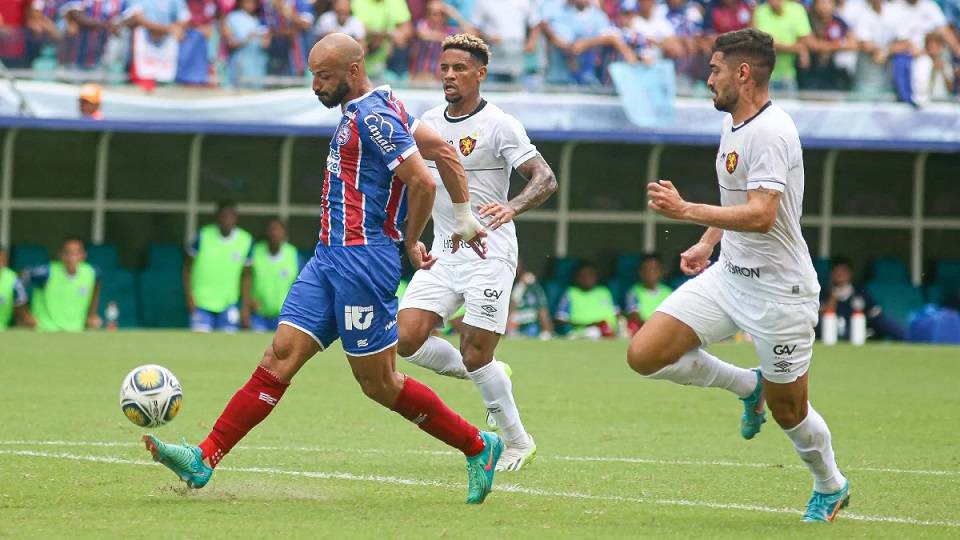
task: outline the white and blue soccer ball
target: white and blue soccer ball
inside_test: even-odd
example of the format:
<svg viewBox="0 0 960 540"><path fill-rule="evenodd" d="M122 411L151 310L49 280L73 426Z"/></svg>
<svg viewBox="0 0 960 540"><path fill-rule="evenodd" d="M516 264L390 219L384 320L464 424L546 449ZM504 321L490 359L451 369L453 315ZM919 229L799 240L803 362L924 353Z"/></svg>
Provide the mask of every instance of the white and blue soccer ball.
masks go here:
<svg viewBox="0 0 960 540"><path fill-rule="evenodd" d="M134 369L125 377L120 390L120 405L125 416L136 425L143 427L157 427L170 422L179 413L182 403L182 391L180 383L171 371L164 367L153 364L140 366Z"/></svg>

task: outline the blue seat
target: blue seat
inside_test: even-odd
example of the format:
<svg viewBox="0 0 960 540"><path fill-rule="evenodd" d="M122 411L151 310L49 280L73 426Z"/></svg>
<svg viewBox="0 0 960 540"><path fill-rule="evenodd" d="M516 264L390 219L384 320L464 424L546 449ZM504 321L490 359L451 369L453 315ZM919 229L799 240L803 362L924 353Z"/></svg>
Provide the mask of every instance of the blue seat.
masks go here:
<svg viewBox="0 0 960 540"><path fill-rule="evenodd" d="M148 268L152 270L167 269L173 268L178 270L182 269L184 258L184 251L182 246L175 244L151 244L148 248Z"/></svg>
<svg viewBox="0 0 960 540"><path fill-rule="evenodd" d="M19 271L30 267L43 265L49 263L49 255L46 247L41 245L29 244L24 244L13 246L11 253L11 266L14 270Z"/></svg>
<svg viewBox="0 0 960 540"><path fill-rule="evenodd" d="M551 317L555 314L558 304L568 285L567 283L562 283L557 280L551 280L543 283L543 287L546 297L547 297L548 307Z"/></svg>
<svg viewBox="0 0 960 540"><path fill-rule="evenodd" d="M867 285L867 291L882 308L884 313L893 318L902 325L906 326L910 312L920 308L925 303L921 287L914 287L907 281L895 283L873 281Z"/></svg>
<svg viewBox="0 0 960 540"><path fill-rule="evenodd" d="M960 283L960 260L944 260L942 261L938 261L935 265L935 282L940 283Z"/></svg>
<svg viewBox="0 0 960 540"><path fill-rule="evenodd" d="M893 257L887 257L874 260L871 266L871 282L894 283L901 283L910 282L909 273L906 265L901 259Z"/></svg>
<svg viewBox="0 0 960 540"><path fill-rule="evenodd" d="M140 276L137 298L140 304L140 321L142 326L154 328L182 328L188 326L188 316L183 285L181 268L173 267L167 268L151 268L143 272Z"/></svg>
<svg viewBox="0 0 960 540"><path fill-rule="evenodd" d="M106 325L106 306L111 302L116 303L118 310L118 328L134 328L140 326L136 284L135 274L128 270L120 268L101 269L100 277L101 289L98 312Z"/></svg>
<svg viewBox="0 0 960 540"><path fill-rule="evenodd" d="M684 283L693 278L690 276L688 276L682 273L677 273L666 281L667 285L671 287L671 289L675 290L681 286Z"/></svg>
<svg viewBox="0 0 960 540"><path fill-rule="evenodd" d="M87 256L87 262L104 271L111 270L119 268L118 257L118 252L116 246L112 244L91 244L86 246Z"/></svg>
<svg viewBox="0 0 960 540"><path fill-rule="evenodd" d="M625 310L626 298L627 293L635 281L635 279L629 280L614 278L607 282L607 286L611 293L617 306L623 311Z"/></svg>
<svg viewBox="0 0 960 540"><path fill-rule="evenodd" d="M827 289L830 281L830 274L832 267L832 265L829 259L821 257L813 257L812 262L816 272L819 283L822 289Z"/></svg>
<svg viewBox="0 0 960 540"><path fill-rule="evenodd" d="M313 251L305 250L299 250L300 261L300 265L301 269L306 265L309 260L313 257L314 253Z"/></svg>
<svg viewBox="0 0 960 540"><path fill-rule="evenodd" d="M624 254L617 257L616 262L616 269L615 278L631 283L636 280L638 276L637 272L640 265L643 260L643 255L637 254Z"/></svg>
<svg viewBox="0 0 960 540"><path fill-rule="evenodd" d="M580 262L579 258L573 257L559 257L554 259L552 267L552 278L565 286L569 284L574 280L574 276L576 269Z"/></svg>

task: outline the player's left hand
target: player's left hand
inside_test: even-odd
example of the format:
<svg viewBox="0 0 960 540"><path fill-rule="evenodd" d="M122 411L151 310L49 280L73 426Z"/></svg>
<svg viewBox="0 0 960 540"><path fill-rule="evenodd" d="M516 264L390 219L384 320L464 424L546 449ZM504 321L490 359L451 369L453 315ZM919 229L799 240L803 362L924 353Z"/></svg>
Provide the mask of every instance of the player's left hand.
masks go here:
<svg viewBox="0 0 960 540"><path fill-rule="evenodd" d="M648 205L651 209L659 214L669 218L678 219L683 219L686 208L687 202L683 200L675 186L668 180L659 180L661 181L648 183Z"/></svg>
<svg viewBox="0 0 960 540"><path fill-rule="evenodd" d="M481 259L486 259L487 247L486 243L487 231L481 228L476 233L472 239L466 242ZM451 237L452 246L451 253L455 253L459 250L460 246L463 241L463 236L458 233L454 233Z"/></svg>
<svg viewBox="0 0 960 540"><path fill-rule="evenodd" d="M412 267L416 270L426 270L433 266L437 261L436 257L429 253L423 242L418 241L414 244L405 244L407 254Z"/></svg>
<svg viewBox="0 0 960 540"><path fill-rule="evenodd" d="M478 205L477 209L481 218L492 218L486 223L486 227L491 230L495 230L504 224L512 220L516 214L516 210L508 204L495 202L482 205Z"/></svg>

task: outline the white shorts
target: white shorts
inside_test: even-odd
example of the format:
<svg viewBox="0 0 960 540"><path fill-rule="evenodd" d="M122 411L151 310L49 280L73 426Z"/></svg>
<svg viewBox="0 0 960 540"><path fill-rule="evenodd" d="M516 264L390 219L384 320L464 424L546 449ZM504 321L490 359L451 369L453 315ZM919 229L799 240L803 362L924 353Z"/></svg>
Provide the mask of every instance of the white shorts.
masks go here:
<svg viewBox="0 0 960 540"><path fill-rule="evenodd" d="M511 292L515 275L515 267L500 258L483 261L452 265L436 264L428 270L420 270L415 273L400 302L399 309L417 308L438 314L445 322L454 315L461 305L465 305L464 324L500 334L505 333L508 318Z"/></svg>
<svg viewBox="0 0 960 540"><path fill-rule="evenodd" d="M700 275L685 283L668 297L656 310L682 321L695 331L704 347L733 335L739 328L751 336L760 359L760 368L765 379L775 383L791 383L808 371L815 339L814 328L818 320L819 301L814 299L799 303L778 303L747 294L731 286L721 274L720 265L713 265Z"/></svg>

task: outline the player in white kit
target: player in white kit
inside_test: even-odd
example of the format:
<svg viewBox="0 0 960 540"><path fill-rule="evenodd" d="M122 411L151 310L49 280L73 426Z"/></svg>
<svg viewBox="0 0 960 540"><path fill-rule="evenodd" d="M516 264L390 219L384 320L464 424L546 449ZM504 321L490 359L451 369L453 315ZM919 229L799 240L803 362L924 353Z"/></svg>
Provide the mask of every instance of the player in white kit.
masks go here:
<svg viewBox="0 0 960 540"><path fill-rule="evenodd" d="M438 261L430 270L416 271L399 306L399 354L408 361L445 375L473 380L485 401L489 423L501 430L506 447L496 466L497 470L517 471L535 458L536 444L523 426L504 365L493 358L494 350L506 328L519 251L513 217L540 205L557 189L555 175L530 141L520 122L480 97L480 83L486 77L489 51L482 39L465 34L448 37L443 43L439 69L447 104L429 110L420 118L457 149L467 175L470 198L478 207L453 203L442 185L438 185L433 214L434 226L433 254L439 254ZM475 211L488 229L486 259L454 239L454 216ZM460 350L431 333L461 307L465 305ZM529 182L515 198L508 200L510 177L514 169Z"/></svg>
<svg viewBox="0 0 960 540"><path fill-rule="evenodd" d="M804 181L802 154L797 128L787 113L769 101L767 86L776 59L772 37L753 28L720 35L714 45L708 82L717 110L726 111L716 165L722 206L685 202L669 180L649 184L649 207L663 216L709 226L700 241L681 255L681 269L689 275L700 274L669 296L630 342L628 364L645 377L694 386L723 388L739 395L744 405L740 434L748 440L758 433L765 420L764 401L814 476L814 490L802 520L829 523L849 501L849 483L837 467L827 424L808 402L808 374L818 313L818 282L800 227ZM748 370L726 363L705 351L704 347L733 335L739 327L752 336L760 361L760 370ZM710 258L718 241L722 246L718 264L710 265Z"/></svg>

